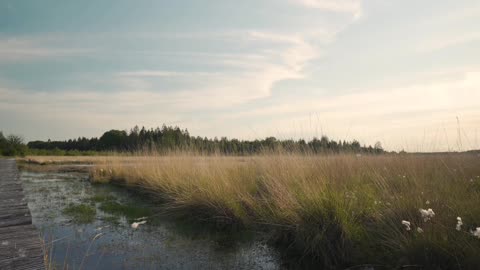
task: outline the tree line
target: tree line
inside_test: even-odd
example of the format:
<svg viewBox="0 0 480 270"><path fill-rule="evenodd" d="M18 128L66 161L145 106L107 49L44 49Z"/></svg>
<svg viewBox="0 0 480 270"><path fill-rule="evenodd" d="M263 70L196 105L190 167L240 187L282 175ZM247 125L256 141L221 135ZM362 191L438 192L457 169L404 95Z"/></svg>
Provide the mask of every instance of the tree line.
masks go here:
<svg viewBox="0 0 480 270"><path fill-rule="evenodd" d="M357 140L349 141L338 141L332 140L325 136L307 141L302 139L296 140L281 140L274 137L268 137L264 139L248 140L229 139L225 137L212 139L207 137L191 136L187 129L163 125L164 126L153 129L140 128L136 126L128 131L124 130L111 130L106 132L99 138L87 138L83 137L62 141L33 141L28 143L28 148L33 150L62 151L106 151L135 152L140 150L153 151L164 153L171 151L189 151L207 154L215 153L229 155L244 155L255 154L267 151L308 152L315 153L370 153L374 154L385 153L381 145L378 141L374 146L362 146Z"/></svg>

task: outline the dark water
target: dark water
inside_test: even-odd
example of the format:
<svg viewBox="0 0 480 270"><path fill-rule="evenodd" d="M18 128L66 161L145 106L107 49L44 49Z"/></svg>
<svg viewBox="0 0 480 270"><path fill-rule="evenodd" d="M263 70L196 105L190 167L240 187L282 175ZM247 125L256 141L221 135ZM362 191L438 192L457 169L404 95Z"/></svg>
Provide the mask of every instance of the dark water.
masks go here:
<svg viewBox="0 0 480 270"><path fill-rule="evenodd" d="M112 200L123 204L150 210L155 213L155 205L146 197L112 185L93 185L88 182L86 175L70 173L44 173L22 172L21 177L33 218L33 222L42 233L50 253L51 264L61 269L68 265L68 269L280 269L279 254L267 246L254 235L236 235L233 240L220 233L189 229L167 218L152 214L147 219L147 223L135 229L130 228L134 218L119 213L111 214L100 210L102 203L91 199L97 196L107 196ZM97 210L93 220L82 224L63 212L70 205L85 205Z"/></svg>

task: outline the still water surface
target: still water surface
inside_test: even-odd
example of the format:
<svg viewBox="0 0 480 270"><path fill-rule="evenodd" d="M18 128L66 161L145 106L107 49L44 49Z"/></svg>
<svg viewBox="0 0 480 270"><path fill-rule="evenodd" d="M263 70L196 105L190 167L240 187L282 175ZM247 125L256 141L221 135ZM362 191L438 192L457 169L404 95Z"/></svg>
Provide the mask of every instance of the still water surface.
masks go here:
<svg viewBox="0 0 480 270"><path fill-rule="evenodd" d="M66 265L70 269L272 269L280 269L279 254L259 240L255 235L237 236L231 241L229 237L217 232L189 229L175 221L154 214L156 204L144 196L113 185L95 185L90 183L85 174L75 173L36 173L23 171L20 176L32 215L34 224L41 232L50 253L51 264L62 270ZM108 198L118 204L133 206L140 209L146 209L151 213L146 224L140 226L136 229L132 229L131 224L136 219L118 212L113 214L101 210L102 203L98 198ZM63 212L70 205L84 205L96 210L92 220L79 222Z"/></svg>

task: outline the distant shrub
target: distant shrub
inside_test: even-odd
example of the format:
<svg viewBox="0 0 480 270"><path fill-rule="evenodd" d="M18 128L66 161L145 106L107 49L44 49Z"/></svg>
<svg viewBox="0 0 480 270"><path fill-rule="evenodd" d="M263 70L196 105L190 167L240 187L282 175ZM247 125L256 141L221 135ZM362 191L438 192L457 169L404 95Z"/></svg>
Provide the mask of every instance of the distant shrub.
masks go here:
<svg viewBox="0 0 480 270"><path fill-rule="evenodd" d="M26 146L22 137L17 135L8 135L6 138L1 131L0 133L0 155L7 156L25 156L28 150L28 147Z"/></svg>

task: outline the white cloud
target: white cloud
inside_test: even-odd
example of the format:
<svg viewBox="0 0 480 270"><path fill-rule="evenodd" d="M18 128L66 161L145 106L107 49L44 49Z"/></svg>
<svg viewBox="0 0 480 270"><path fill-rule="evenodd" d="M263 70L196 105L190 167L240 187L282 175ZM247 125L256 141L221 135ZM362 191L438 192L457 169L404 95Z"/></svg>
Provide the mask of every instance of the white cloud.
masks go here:
<svg viewBox="0 0 480 270"><path fill-rule="evenodd" d="M333 12L346 13L352 14L354 18L359 18L362 14L362 0L290 0L298 4L304 6L308 8L312 8L329 11Z"/></svg>

